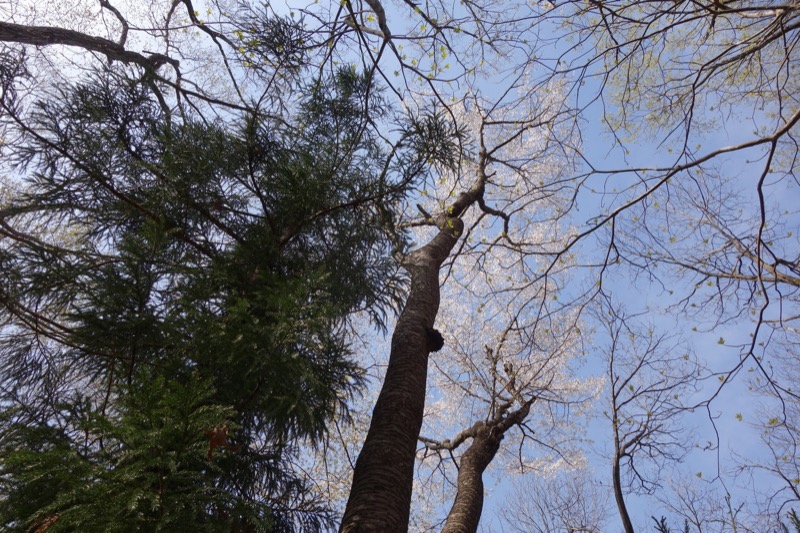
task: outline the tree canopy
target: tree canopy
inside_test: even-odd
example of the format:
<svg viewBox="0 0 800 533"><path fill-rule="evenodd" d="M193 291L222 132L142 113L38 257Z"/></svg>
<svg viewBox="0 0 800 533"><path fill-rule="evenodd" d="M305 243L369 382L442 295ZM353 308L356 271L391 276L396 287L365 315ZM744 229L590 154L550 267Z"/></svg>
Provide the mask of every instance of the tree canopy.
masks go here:
<svg viewBox="0 0 800 533"><path fill-rule="evenodd" d="M67 84L57 84L35 101L16 99L15 85L29 82L23 57L9 55L4 86L5 133L14 139L9 162L19 175L7 177L2 215L3 323L2 337L3 477L2 524L25 531L52 523L65 530L189 530L318 528L333 521L332 509L308 493L307 481L292 472L291 461L299 445L318 442L333 414L348 411L347 400L362 384L362 370L351 357L348 336L350 316L366 311L379 326L396 307L406 284L390 254L405 249L405 239L393 224L392 208L430 168L429 131L407 122L394 147L380 140L370 122L387 117L391 110L368 76L348 66L303 85L290 112L280 117L254 112L210 120L199 113L172 113L148 84L148 73L137 67L105 67Z"/></svg>
<svg viewBox="0 0 800 533"><path fill-rule="evenodd" d="M0 6L3 176L0 216L2 398L2 480L11 495L0 503L4 523L22 530L90 527L98 512L114 513L121 528L167 528L194 518L198 528L340 528L344 531L476 530L483 514L486 481L519 473L513 504L494 510L482 527L547 529L620 523L625 531L652 527L653 517L636 515L633 501L662 508L660 527L683 523L700 531L778 529L800 499L797 454L798 283L797 52L799 7L791 2L691 1L437 2L362 0L284 5L182 0L127 7L76 0ZM559 516L554 507L566 500L575 502L575 517ZM614 514L596 489L613 494ZM564 479L563 492L550 491L552 479ZM371 332L392 333L387 347Z"/></svg>

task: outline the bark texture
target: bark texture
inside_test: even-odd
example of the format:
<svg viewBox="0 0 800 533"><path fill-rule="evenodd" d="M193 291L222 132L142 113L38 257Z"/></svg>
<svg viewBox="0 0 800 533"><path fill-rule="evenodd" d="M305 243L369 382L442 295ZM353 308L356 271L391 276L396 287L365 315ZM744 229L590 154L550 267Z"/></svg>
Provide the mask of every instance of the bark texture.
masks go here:
<svg viewBox="0 0 800 533"><path fill-rule="evenodd" d="M103 38L91 36L75 31L56 27L19 25L0 21L0 41L40 46L61 45L79 47L89 51L98 52L105 55L107 59L136 64L149 69L156 69L167 62L177 68L179 62L162 54L153 53L146 56L126 49L122 44Z"/></svg>
<svg viewBox="0 0 800 533"><path fill-rule="evenodd" d="M484 493L484 486L482 475L497 453L504 431L498 427L485 425L479 428L471 444L461 458L457 484L457 494L448 516L442 533L464 533L477 531L478 526L482 512Z"/></svg>
<svg viewBox="0 0 800 533"><path fill-rule="evenodd" d="M518 409L509 412L514 401L499 405L498 411L492 419L478 422L468 429L460 433L453 441L432 446L433 449L453 449L469 438L473 439L460 461L457 484L457 493L443 529L442 533L472 533L477 531L482 512L484 487L482 476L484 472L494 458L507 431L511 428L525 420L536 397L532 397L522 402ZM516 396L518 391L512 390Z"/></svg>
<svg viewBox="0 0 800 533"><path fill-rule="evenodd" d="M446 218L432 241L409 256L404 264L411 274L411 286L408 299L393 332L389 362L383 386L375 406L368 434L355 466L353 482L340 531L347 532L405 532L408 528L416 446L423 416L429 351L428 332L433 326L440 300L439 270L463 231L463 224L459 218Z"/></svg>
<svg viewBox="0 0 800 533"><path fill-rule="evenodd" d="M618 509L625 533L634 533L634 529L629 515L622 490L621 481L621 458L620 454L617 454L614 459L613 468L613 479L615 500Z"/></svg>

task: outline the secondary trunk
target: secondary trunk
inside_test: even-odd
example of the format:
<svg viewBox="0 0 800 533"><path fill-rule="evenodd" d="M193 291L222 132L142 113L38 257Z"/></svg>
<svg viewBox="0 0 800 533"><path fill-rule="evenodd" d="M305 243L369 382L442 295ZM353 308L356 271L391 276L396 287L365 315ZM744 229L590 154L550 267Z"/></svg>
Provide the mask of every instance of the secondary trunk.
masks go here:
<svg viewBox="0 0 800 533"><path fill-rule="evenodd" d="M536 397L531 397L517 409L509 413L513 401L501 405L493 419L479 422L458 435L450 444L457 446L466 438L472 437L472 442L461 458L459 465L457 483L457 493L443 529L443 533L471 533L477 531L482 512L484 487L482 475L494 458L507 431L524 420L528 415L532 404L536 401ZM454 449L449 446L442 446L447 449Z"/></svg>
<svg viewBox="0 0 800 533"><path fill-rule="evenodd" d="M613 478L614 492L616 503L623 525L625 533L634 533L634 529L624 500L621 483L621 476L620 472L621 466L621 458L619 454L617 454L614 459L613 468Z"/></svg>
<svg viewBox="0 0 800 533"><path fill-rule="evenodd" d="M433 326L439 305L439 269L457 241L463 229L463 224L458 218L447 218L432 241L412 253L404 264L411 274L411 287L408 299L393 333L389 363L383 386L374 409L369 431L356 463L352 486L340 531L345 532L405 532L408 528L416 446L423 415L426 390L427 366L429 351L428 332Z"/></svg>
<svg viewBox="0 0 800 533"><path fill-rule="evenodd" d="M457 483L457 493L443 529L441 533L471 533L477 531L482 511L484 492L484 487L482 475L497 453L501 441L503 437L503 431L498 427L485 426L479 430L468 448L461 458Z"/></svg>

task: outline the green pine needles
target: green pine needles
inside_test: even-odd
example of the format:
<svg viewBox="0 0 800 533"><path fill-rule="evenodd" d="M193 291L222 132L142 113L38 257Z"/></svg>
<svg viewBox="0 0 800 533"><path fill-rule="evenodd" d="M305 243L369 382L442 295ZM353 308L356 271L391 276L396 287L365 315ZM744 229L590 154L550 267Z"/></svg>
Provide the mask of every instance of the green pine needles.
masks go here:
<svg viewBox="0 0 800 533"><path fill-rule="evenodd" d="M331 525L336 517L291 464L298 446L318 442L332 417L362 385L362 370L352 361L348 340L348 320L355 312L367 312L379 326L396 307L406 286L390 253L406 245L390 214L427 171L432 157L410 133L391 149L375 132L374 124L390 115L385 103L369 78L349 68L309 85L293 109L279 116L251 113L222 120L175 113L156 97L145 77L121 67L96 74L76 85L61 87L26 110L4 101L8 128L16 133L10 151L21 178L13 181L13 194L3 200L0 239L0 270L7 274L0 286L0 494L0 528L12 531L255 531L316 530Z"/></svg>

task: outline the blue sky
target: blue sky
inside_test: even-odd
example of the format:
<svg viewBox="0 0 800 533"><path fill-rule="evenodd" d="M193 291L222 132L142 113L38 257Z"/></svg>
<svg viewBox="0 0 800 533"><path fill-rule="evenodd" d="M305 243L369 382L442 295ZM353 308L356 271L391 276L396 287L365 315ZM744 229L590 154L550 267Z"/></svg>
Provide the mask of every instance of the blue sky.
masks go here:
<svg viewBox="0 0 800 533"><path fill-rule="evenodd" d="M710 368L722 372L737 364L743 346L748 344L754 326L747 318L719 325L712 311L688 319L670 307L686 290L677 274L664 275L664 281L674 283L675 295L670 295L661 283L648 283L646 275L635 276L630 270L616 269L607 274L604 287L627 306L630 312L645 311L658 329L674 332L681 336ZM700 484L714 479L718 473L725 474L728 481L726 485L736 499L748 497L747 490L738 489L728 476L732 451L743 456L754 457L763 451L757 428L749 425L757 420L760 399L748 391L748 368L746 364L744 370L716 397L709 410L715 426L708 419L709 413L695 413L684 418L700 448L690 453L674 475L693 476L701 472ZM625 169L633 167L668 167L683 160L675 143L647 139L643 132L625 141L625 147L618 145L603 124L601 102L596 102L583 112L581 152L599 169ZM769 123L768 109L754 112L747 106L720 111L712 98L696 119L700 121L715 119L715 123L699 133L693 133L689 144L698 156L752 139L754 129L760 124ZM722 156L715 161L716 171L753 201L753 189L762 168L763 147ZM570 222L579 228L614 205L613 193L605 196L584 191L579 197L578 208L571 215ZM651 498L631 497L631 508L638 523L650 525L649 515L667 514ZM477 82L475 87L487 101L497 98L507 87L510 78L500 75ZM594 177L592 188L610 193L636 181L632 175L620 174L611 178L601 175ZM792 210L800 198L796 187L777 186L768 191L768 199ZM496 520L495 505L507 492L508 477L497 474L503 480L495 484L487 504L484 519L487 526ZM389 25L393 28L402 27L409 19L402 9L398 12L386 4ZM598 442L606 441L608 433L602 421L595 421L587 436ZM596 472L607 479L608 465L602 457L596 455L591 459ZM603 369L596 363L601 358L590 354L583 372L600 374ZM584 254L595 255L603 251L596 248L596 241L589 239L580 248ZM588 80L580 91L590 96L597 87L597 81ZM713 378L696 396L700 399L714 390ZM715 448L719 432L719 448L703 452L702 444L710 440ZM752 219L757 213L753 210L742 212L743 221ZM759 490L766 490L770 478L758 479ZM390 72L396 68L391 59L386 57L385 71ZM553 58L566 49L553 47L548 50ZM784 224L798 226L795 212ZM608 531L615 531L617 521L611 516ZM682 174L674 178L688 180L689 176ZM546 52L541 50L536 52L542 57Z"/></svg>
<svg viewBox="0 0 800 533"><path fill-rule="evenodd" d="M680 274L665 274L664 279L675 284L675 294L670 295L661 284L647 282L647 276L622 268L614 268L605 277L604 288L626 304L629 313L647 312L656 329L677 333L714 370L723 371L737 362L753 328L747 318L716 326L714 313L688 318L671 307L687 288L681 285ZM703 480L713 479L717 473L720 459L724 471L729 465L731 451L750 458L764 452L757 429L749 424L758 421L761 400L748 390L748 364L742 371L712 403L710 411L719 434L719 451L693 451L677 472L690 477L701 471ZM623 169L640 166L655 167L672 165L678 158L676 144L653 141L641 133L627 140L624 147L618 145L602 122L602 105L598 100L585 109L580 123L583 141L579 150L599 169ZM701 145L696 154L702 154L751 139L755 128L771 121L769 108L753 112L751 107L732 108L730 115L720 111L718 106L713 112L709 102L698 119L715 119L716 123L691 139L691 146ZM723 155L719 160L718 173L729 181L730 186L749 196L747 202L753 207L753 188L761 171L763 148ZM769 187L767 199L771 204L791 212L779 222L795 235L784 242L788 250L797 252L800 227L796 206L800 205L800 192L795 182ZM607 212L617 199L611 194L605 196L585 190L579 194L577 208L570 216L569 223L580 230L599 214ZM497 524L496 506L508 493L510 477L494 469L490 496L486 504L484 523L487 529ZM489 101L499 98L514 76L507 72L497 72L486 78L475 77L472 89ZM419 23L408 7L386 1L388 24L399 36L410 22ZM686 415L686 424L695 432L697 443L717 440L706 413ZM610 177L599 175L591 178L591 188L609 193L636 182L629 173ZM631 507L639 524L649 524L649 515L662 515L662 510L649 498L631 497ZM389 83L396 83L400 92L404 91L398 65L387 51L382 58L381 66ZM580 371L585 375L604 373L601 355L590 349ZM561 41L537 49L536 54L550 59L541 60L553 67L553 58L568 51L568 44ZM598 419L591 423L586 436L600 445L608 439L607 421ZM590 463L607 485L609 466L605 457L593 452ZM581 258L603 256L595 239L589 238L579 248ZM273 4L277 13L286 13L307 5L299 2ZM597 79L589 79L581 89L583 95L590 95L599 88ZM541 28L540 39L557 38L558 27ZM747 497L746 491L729 482L727 486L736 497ZM454 84L451 89L460 96L467 92L466 84ZM574 281L583 287L593 282L577 273ZM612 513L607 531L618 531L616 516ZM450 72L459 73L453 58L441 57L441 62L452 63ZM517 50L510 58L520 61L529 50ZM713 389L713 378L697 395L701 397ZM743 222L752 219L757 213L752 210L742 212ZM413 109L415 103L407 92L403 104ZM763 489L772 481L765 477L759 481ZM388 357L385 341L378 343ZM436 49L434 53L438 61L443 51ZM674 179L690 179L685 173ZM205 6L197 3L197 8L204 12ZM534 75L544 75L544 71L535 71Z"/></svg>

